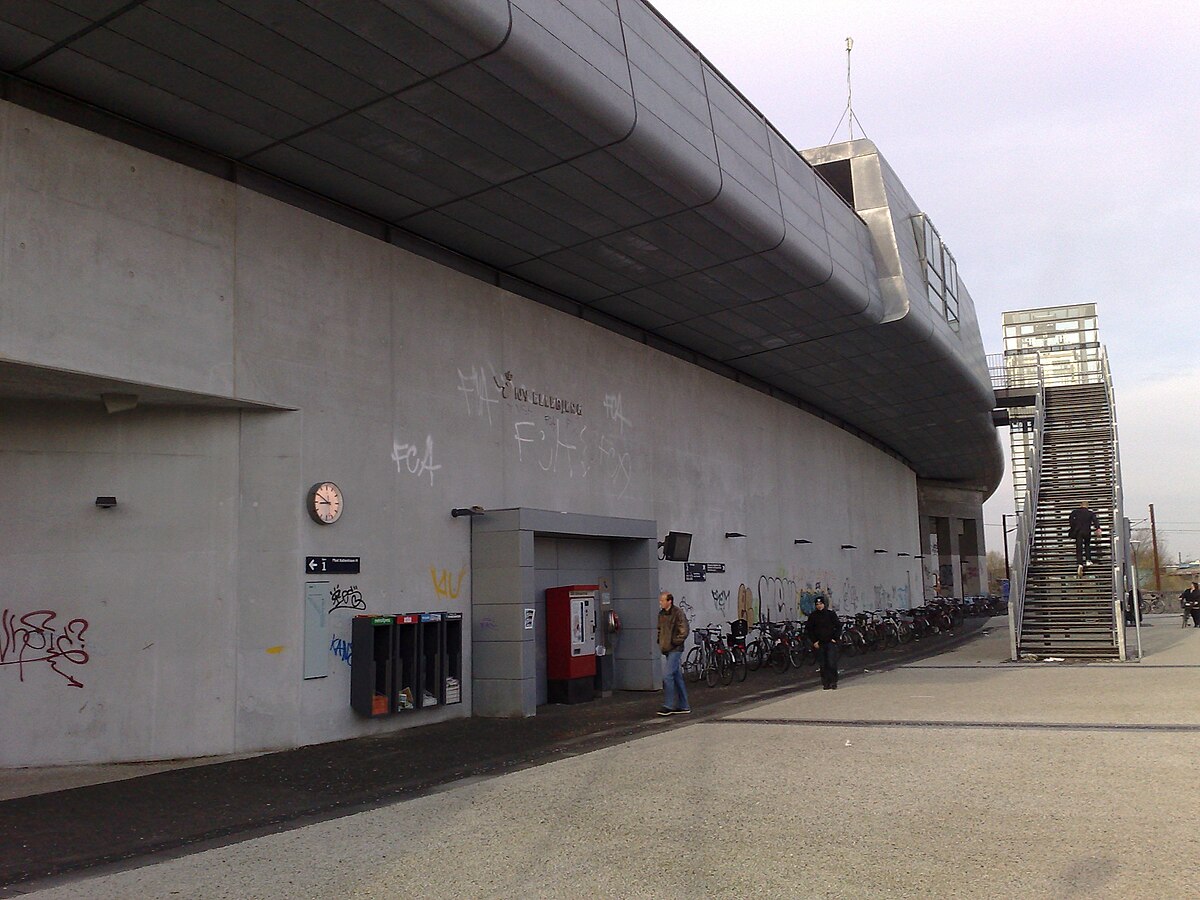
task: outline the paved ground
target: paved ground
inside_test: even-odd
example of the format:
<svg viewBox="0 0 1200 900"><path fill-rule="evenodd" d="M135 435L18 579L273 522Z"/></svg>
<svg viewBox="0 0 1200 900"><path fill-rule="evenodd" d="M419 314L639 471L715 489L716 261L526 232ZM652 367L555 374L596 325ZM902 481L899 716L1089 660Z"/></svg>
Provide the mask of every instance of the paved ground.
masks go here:
<svg viewBox="0 0 1200 900"><path fill-rule="evenodd" d="M656 721L644 696L624 713L587 712L613 723L596 738L565 728L565 744L543 743L540 755L406 792L364 811L242 840L186 855L142 857L146 865L33 890L38 898L553 897L993 897L1181 897L1198 895L1200 741L1200 630L1179 628L1177 615L1144 629L1147 659L1131 664L1009 664L1002 619L975 639L939 655L901 663L844 678L839 691L801 690L758 699L696 691L696 715ZM229 775L287 755L279 754L0 803L0 831L35 823L7 815L11 804L39 804L44 814L90 791L113 790L116 829L139 797L168 798L153 780L207 771L209 789L219 794ZM311 771L299 788L311 803L318 777ZM10 881L9 894L48 884ZM237 806L232 792L212 809Z"/></svg>

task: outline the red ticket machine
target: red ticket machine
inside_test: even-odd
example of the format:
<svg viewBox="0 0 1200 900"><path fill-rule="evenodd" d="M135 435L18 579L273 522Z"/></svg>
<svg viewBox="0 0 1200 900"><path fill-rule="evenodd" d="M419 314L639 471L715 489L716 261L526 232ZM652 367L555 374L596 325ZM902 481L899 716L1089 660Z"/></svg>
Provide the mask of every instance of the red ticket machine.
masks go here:
<svg viewBox="0 0 1200 900"><path fill-rule="evenodd" d="M594 678L596 671L596 621L597 585L572 585L547 589L546 595L546 619L548 698L550 702L573 703L591 701L594 696Z"/></svg>

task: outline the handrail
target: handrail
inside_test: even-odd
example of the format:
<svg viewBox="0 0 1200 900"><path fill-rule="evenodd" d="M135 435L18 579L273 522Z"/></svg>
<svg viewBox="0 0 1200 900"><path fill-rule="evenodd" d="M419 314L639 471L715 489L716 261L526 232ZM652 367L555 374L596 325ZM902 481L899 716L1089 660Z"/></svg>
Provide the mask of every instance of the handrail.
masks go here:
<svg viewBox="0 0 1200 900"><path fill-rule="evenodd" d="M1101 348L1101 369L1105 384L1110 421L1110 445L1113 461L1113 516L1110 534L1110 547L1113 566L1112 590L1113 629L1116 634L1120 660L1125 661L1128 657L1122 613L1122 603L1124 599L1124 577L1127 567L1125 563L1129 554L1128 535L1124 525L1122 476L1119 449L1120 445L1117 423L1115 395L1106 348ZM1141 658L1140 617L1135 613L1134 618L1137 629L1138 658Z"/></svg>
<svg viewBox="0 0 1200 900"><path fill-rule="evenodd" d="M1010 583L1009 621L1011 658L1014 662L1019 659L1019 641L1022 625L1026 583L1032 550L1032 542L1037 500L1040 484L1040 472L1045 419L1045 392L1041 367L1035 363L1036 375L1036 394L1032 451L1030 455L1028 475L1022 506L1018 518L1012 571L1015 575Z"/></svg>

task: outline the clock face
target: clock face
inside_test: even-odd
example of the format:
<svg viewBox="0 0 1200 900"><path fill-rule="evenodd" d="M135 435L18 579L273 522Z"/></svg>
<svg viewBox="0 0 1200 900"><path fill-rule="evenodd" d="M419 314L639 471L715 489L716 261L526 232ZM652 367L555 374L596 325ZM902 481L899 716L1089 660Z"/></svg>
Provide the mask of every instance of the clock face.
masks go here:
<svg viewBox="0 0 1200 900"><path fill-rule="evenodd" d="M308 496L308 512L315 521L321 524L331 524L337 521L343 510L343 496L340 488L332 482L325 482L314 485L310 490Z"/></svg>

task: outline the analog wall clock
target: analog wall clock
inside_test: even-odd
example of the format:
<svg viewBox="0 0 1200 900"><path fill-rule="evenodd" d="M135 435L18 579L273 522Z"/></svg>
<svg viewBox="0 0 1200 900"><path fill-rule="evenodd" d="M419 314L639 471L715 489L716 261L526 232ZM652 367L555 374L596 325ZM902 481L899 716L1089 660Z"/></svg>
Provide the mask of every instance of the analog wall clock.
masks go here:
<svg viewBox="0 0 1200 900"><path fill-rule="evenodd" d="M342 490L335 484L331 482L323 482L314 485L308 492L307 501L307 510L309 514L317 523L327 525L336 522L342 513L344 505Z"/></svg>

